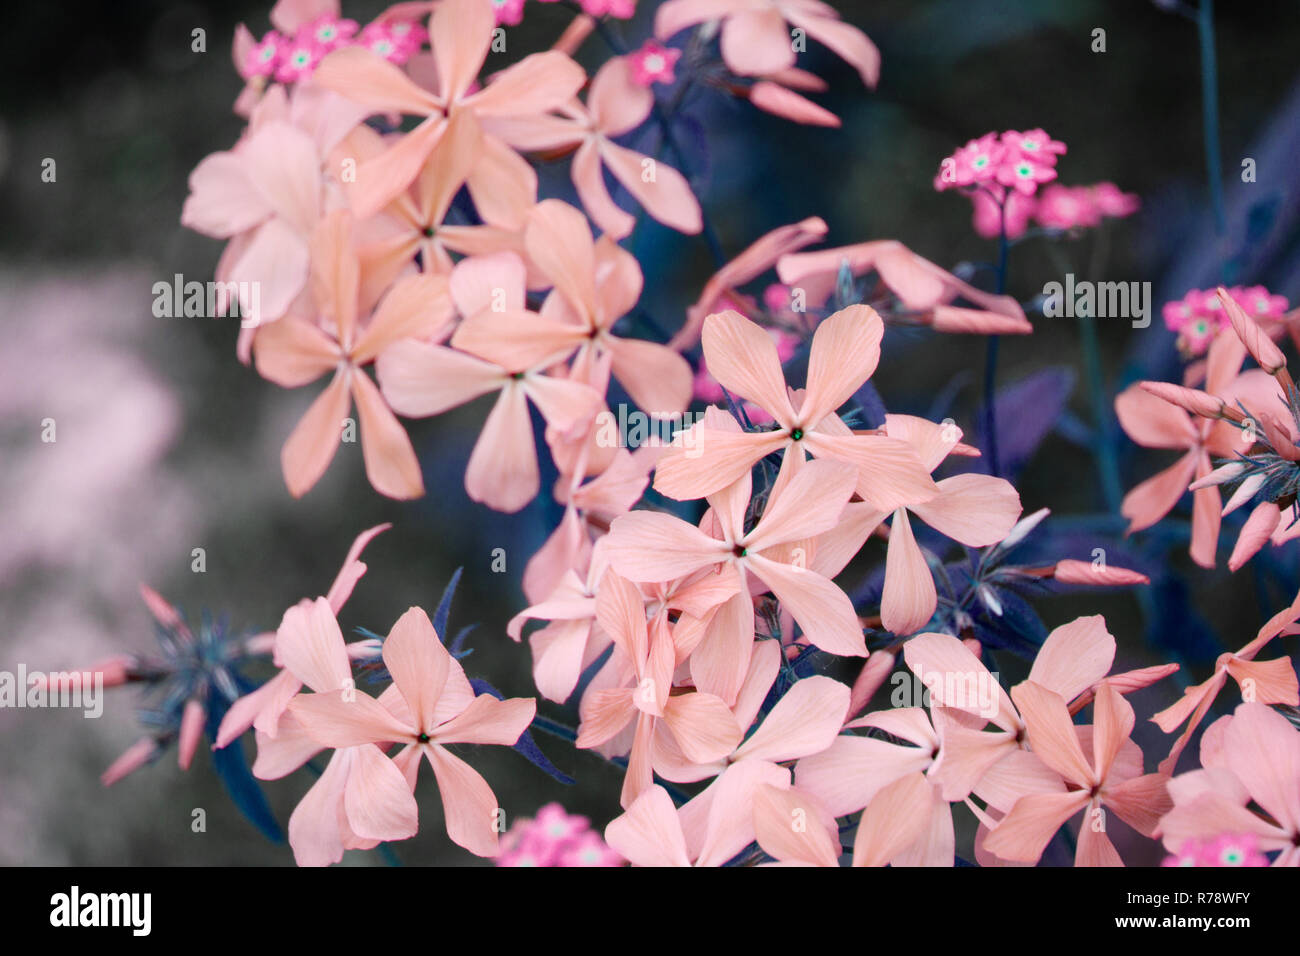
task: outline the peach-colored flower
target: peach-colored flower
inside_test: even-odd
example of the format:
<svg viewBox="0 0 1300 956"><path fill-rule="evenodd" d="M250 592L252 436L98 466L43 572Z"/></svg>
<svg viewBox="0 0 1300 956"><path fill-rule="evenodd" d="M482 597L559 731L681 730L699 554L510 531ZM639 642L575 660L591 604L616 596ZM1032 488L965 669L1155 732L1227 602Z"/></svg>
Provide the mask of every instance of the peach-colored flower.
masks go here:
<svg viewBox="0 0 1300 956"><path fill-rule="evenodd" d="M297 696L288 708L308 736L323 747L342 749L387 742L403 744L403 749L391 760L405 776L408 796L414 788L421 757L427 758L436 776L449 838L479 856L494 856L498 846L498 801L488 784L476 771L445 748L458 743L513 746L535 717L535 700L520 698L500 700L488 693L475 696L461 668L444 646L424 611L412 607L396 623L383 643L383 660L394 682L378 699L354 688ZM385 808L390 813L397 808L391 799Z"/></svg>
<svg viewBox="0 0 1300 956"><path fill-rule="evenodd" d="M457 113L451 118L441 139L409 189L403 191L381 212L362 226L358 251L367 283L384 289L419 256L422 272L450 274L453 264L450 253L473 256L520 248L519 231L492 225L455 225L444 221L457 191L467 182L478 159L483 136L466 113ZM368 127L359 127L347 140L358 162L380 155L385 147L380 136Z"/></svg>
<svg viewBox="0 0 1300 956"><path fill-rule="evenodd" d="M510 352L499 365L487 357L476 341L464 345L463 351L411 337L391 344L377 358L377 375L385 398L398 413L412 418L438 414L495 391L500 393L468 462L464 485L470 497L500 511L517 512L536 496L540 488L540 476L527 403L531 400L551 426L566 432L592 420L600 405L601 395L584 383L546 373L557 361L553 355L534 360ZM508 252L462 260L451 273L450 292L465 325L493 315L522 328L541 319L525 310L525 266L518 256Z"/></svg>
<svg viewBox="0 0 1300 956"><path fill-rule="evenodd" d="M537 316L484 310L466 320L452 339L452 344L503 365L526 366L542 363L550 364L572 358L572 378L601 390L610 372L642 410L655 417L670 417L681 413L691 400L692 376L689 364L671 348L657 343L614 336L612 326L634 307L640 296L643 279L637 260L607 237L595 243L585 217L577 209L557 200L545 200L532 211L523 240L530 262L555 285Z"/></svg>
<svg viewBox="0 0 1300 956"><path fill-rule="evenodd" d="M602 579L596 598L596 615L602 628L630 664L632 685L595 690L584 695L581 708L582 719L575 747L594 748L606 743L635 721L635 732L620 801L626 809L652 785L652 739L661 721L687 758L700 764L715 761L735 748L742 734L726 702L713 694L699 692L672 695L676 650L666 625L649 630L642 596L633 584L611 570Z"/></svg>
<svg viewBox="0 0 1300 956"><path fill-rule="evenodd" d="M856 472L855 492L877 507L888 510L933 498L938 490L921 461L908 443L887 436L854 434L835 413L873 373L879 361L883 324L869 306L855 305L836 313L818 326L811 346L807 388L797 406L788 391L777 350L766 330L733 311L709 316L703 330L704 351L711 374L730 392L763 408L779 426L775 431L725 432L698 422L688 435L680 436L656 468L655 489L678 499L700 498L715 492L747 475L755 463L773 452L784 451L782 472L786 480L799 469L807 454L852 466Z"/></svg>
<svg viewBox="0 0 1300 956"><path fill-rule="evenodd" d="M996 678L967 646L950 635L932 633L915 636L903 646L907 665L929 690L931 706L952 719L943 722L943 748L932 771L948 800L959 800L974 792L1005 810L1011 805L995 793L1034 782L1033 768L1022 761L1009 769L999 765L1023 750L1027 732L1025 721ZM1104 684L1121 693L1134 691L1168 674L1166 667L1149 674L1107 676L1114 659L1116 645L1101 616L1087 616L1054 629L1040 647L1028 679L1062 697L1073 714L1091 700ZM989 779L994 770L1002 771L997 779Z"/></svg>
<svg viewBox="0 0 1300 956"><path fill-rule="evenodd" d="M1034 793L1021 796L983 842L986 850L1008 861L1036 862L1059 827L1082 810L1086 816L1079 832L1075 866L1123 866L1106 829L1105 807L1144 835L1153 835L1160 817L1172 806L1166 787L1168 776L1159 773L1142 775L1140 751L1135 762L1124 755L1135 720L1132 708L1117 690L1105 684L1098 692L1094 705L1094 724L1091 729L1092 759L1086 758L1080 744L1081 736L1071 722L1064 698L1029 679L1012 690L1012 695L1025 721L1029 743L1036 757L1060 775L1071 788L1059 793Z"/></svg>
<svg viewBox="0 0 1300 956"><path fill-rule="evenodd" d="M841 267L846 264L854 277L875 271L884 286L896 295L903 309L914 314L915 320L932 326L940 332L987 334L1030 334L1032 328L1018 302L1012 296L992 294L979 290L894 240L879 240L844 247L783 255L777 263L777 272L783 283L805 289L808 304L821 305L835 290ZM978 308L959 307L951 304L959 298L972 303Z"/></svg>
<svg viewBox="0 0 1300 956"><path fill-rule="evenodd" d="M335 749L324 771L297 806L289 820L289 839L299 866L323 866L340 861L345 849L370 849L382 841L402 840L414 835L418 827L416 802L400 769L372 742ZM319 695L353 687L348 650L330 603L325 597L287 609L276 636L277 654L296 683L295 692L305 685ZM276 780L296 770L322 749L290 709L279 717L275 736L258 731L258 757L252 772L261 779Z"/></svg>
<svg viewBox="0 0 1300 956"><path fill-rule="evenodd" d="M894 509L890 531L881 615L886 629L904 636L927 624L937 607L937 594L930 566L916 541L909 522L909 512L944 535L970 547L982 547L1000 542L1011 530L1022 512L1019 495L1006 479L968 472L938 481L938 493L924 501ZM961 431L954 425L940 425L914 416L888 415L884 432L890 437L902 439L915 448L925 467L932 473L960 441ZM863 526L875 526L889 514L885 511L862 519Z"/></svg>
<svg viewBox="0 0 1300 956"><path fill-rule="evenodd" d="M789 788L789 770L765 762L757 761L748 763L710 789L692 799L678 809L665 789L657 785L650 786L605 829L606 842L635 866L719 867L735 857L754 839L754 806L757 795L764 787Z"/></svg>
<svg viewBox="0 0 1300 956"><path fill-rule="evenodd" d="M807 640L827 652L847 656L868 656L862 630L849 598L834 583L808 566L798 546L835 525L853 491L854 473L839 462L820 460L807 463L783 488L769 497L760 521L747 533L744 519L750 503L751 485L749 474L709 498L711 510L702 529L663 512L633 511L614 520L606 544L606 555L613 569L633 581L664 582L707 568L740 578L739 592L718 610L705 637L690 658L695 684L733 702L745 677L753 647L755 630L752 592L771 591L802 629Z"/></svg>
<svg viewBox="0 0 1300 956"><path fill-rule="evenodd" d="M851 694L849 687L825 676L817 675L799 680L791 685L741 744L721 759L707 764L694 763L675 747L672 740L662 735L656 738L655 770L662 778L676 782L692 782L729 773L741 762L755 760L783 763L820 753L832 744L846 720ZM749 729L778 675L782 655L777 641L762 641L757 644L733 711L738 726Z"/></svg>
<svg viewBox="0 0 1300 956"><path fill-rule="evenodd" d="M313 288L322 320L316 324L291 316L259 329L254 340L256 367L262 376L286 388L298 388L332 371L332 382L307 411L283 447L281 458L286 484L293 497L301 497L314 486L329 465L343 437L346 416L353 400L358 410L362 449L368 477L377 491L399 500L420 497L424 491L419 465L408 436L363 368L390 344L410 336L432 336L450 320L451 304L445 276L411 276L392 286L364 326L358 321L364 305L360 300L360 271L352 243L351 215L338 209L323 220L312 241Z"/></svg>
<svg viewBox="0 0 1300 956"><path fill-rule="evenodd" d="M212 153L190 174L188 195L180 217L183 225L209 236L229 240L215 271L218 283L241 283L233 293L220 286L219 308L226 311L237 298L243 324L237 345L238 358L247 364L255 326L274 321L304 303L311 238L325 210L342 201L335 180L326 173L330 153L364 118L364 112L340 96L309 84L296 88L291 96L276 86L253 108L247 130L231 151Z"/></svg>
<svg viewBox="0 0 1300 956"><path fill-rule="evenodd" d="M1208 728L1201 744L1202 769L1177 776L1168 783L1174 806L1160 819L1158 834L1172 853L1190 839L1206 841L1225 834L1249 834L1256 837L1260 851L1281 851L1273 866L1300 866L1300 736L1294 726L1283 716L1262 703L1242 703L1231 717L1224 717ZM1263 812L1255 812L1248 805L1253 801Z"/></svg>
<svg viewBox="0 0 1300 956"><path fill-rule="evenodd" d="M826 223L818 217L811 217L800 222L775 229L756 240L739 255L725 265L707 281L700 297L688 310L686 322L669 342L670 347L683 351L697 343L706 316L730 308L737 298L736 289L752 281L775 265L782 257L824 237L828 230Z"/></svg>
<svg viewBox="0 0 1300 956"><path fill-rule="evenodd" d="M1258 653L1293 621L1300 610L1300 597L1292 606L1280 612L1262 626L1255 638L1237 652L1221 654L1216 662L1214 672L1205 682L1185 688L1182 699L1150 718L1165 732L1172 733L1186 720L1186 726L1171 748L1170 754L1160 764L1161 772L1172 773L1187 743L1210 709L1229 677L1233 678L1252 699L1264 704L1283 704L1294 706L1300 703L1300 688L1294 668L1288 656L1262 662L1254 660Z"/></svg>
<svg viewBox="0 0 1300 956"><path fill-rule="evenodd" d="M665 40L684 29L708 21L721 20L721 53L728 67L739 75L761 76L787 70L795 65L796 56L790 33L792 27L801 29L811 38L829 48L858 71L865 85L874 88L879 78L880 53L870 39L858 29L842 22L833 8L819 0L669 0L656 11L655 32L658 39Z"/></svg>
<svg viewBox="0 0 1300 956"><path fill-rule="evenodd" d="M1116 397L1115 409L1123 429L1133 441L1146 447L1181 450L1185 454L1169 468L1135 486L1124 498L1120 511L1130 521L1129 534L1149 527L1163 518L1177 504L1193 481L1207 477L1212 470L1211 455L1229 457L1239 436L1237 429L1226 422L1197 417L1135 384ZM1193 491L1193 513L1190 555L1201 567L1214 568L1220 522L1220 494L1215 485ZM1235 336L1218 336L1210 349L1205 392L1224 399L1237 375L1247 350Z"/></svg>
<svg viewBox="0 0 1300 956"><path fill-rule="evenodd" d="M559 116L547 115L484 122L484 128L516 148L532 151L563 151L575 149L570 174L585 209L599 228L614 239L622 239L631 234L636 218L616 205L605 186L605 168L657 220L683 233L696 234L703 228L700 205L685 177L672 167L611 141L639 127L651 113L655 98L649 87L636 83L627 57L615 57L606 62L593 78L585 105L575 101L563 108Z"/></svg>
<svg viewBox="0 0 1300 956"><path fill-rule="evenodd" d="M399 113L422 117L421 123L383 154L358 165L351 200L359 217L380 211L415 180L447 129L447 119L459 110L470 112L474 124L488 118L535 115L563 105L576 93L586 78L581 68L562 52L549 51L533 54L497 74L489 84L471 93L489 51L496 25L491 0L442 0L431 16L428 27L437 76L437 90L423 89L398 67L366 49L351 46L333 52L322 61L314 75L315 83L344 95L378 113ZM479 213L488 221L504 225L520 224L536 196L536 176L531 167L499 138L484 134L478 160L469 177L469 188Z"/></svg>
<svg viewBox="0 0 1300 956"><path fill-rule="evenodd" d="M213 748L220 749L227 746L252 727L268 737L276 737L280 719L289 701L301 688L302 682L284 663L279 654L277 633L271 633L276 663L282 670L255 690L233 702L221 722ZM326 594L326 599L334 615L338 614L350 596L357 582L366 572L367 566L360 558L362 552L374 537L392 527L385 522L362 532L353 542L341 568ZM349 657L360 658L378 656L378 647L373 641L365 640L347 645ZM310 606L311 601L304 598L298 607Z"/></svg>

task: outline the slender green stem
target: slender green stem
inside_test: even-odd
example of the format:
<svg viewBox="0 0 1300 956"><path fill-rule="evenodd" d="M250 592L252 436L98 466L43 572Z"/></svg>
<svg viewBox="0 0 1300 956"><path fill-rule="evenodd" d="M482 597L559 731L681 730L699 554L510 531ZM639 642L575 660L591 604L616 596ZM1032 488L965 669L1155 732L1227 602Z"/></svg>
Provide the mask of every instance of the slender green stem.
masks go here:
<svg viewBox="0 0 1300 956"><path fill-rule="evenodd" d="M1227 231L1223 187L1218 96L1218 78L1215 39L1213 0L1200 0L1197 19L1197 25L1200 47L1203 119L1203 134L1207 178L1215 223L1216 236L1221 242ZM1225 282L1229 279L1225 273L1226 265L1218 248L1221 278Z"/></svg>
<svg viewBox="0 0 1300 956"><path fill-rule="evenodd" d="M996 382L1000 337L996 335L990 335L987 339L984 387L985 432L990 474L995 477L1001 476L997 436L996 405ZM1006 196L1000 205L1001 226L999 236L999 248L996 275L996 292L1000 295L1005 292L1009 245L1006 229Z"/></svg>
<svg viewBox="0 0 1300 956"><path fill-rule="evenodd" d="M577 740L577 731L559 722L549 719L539 714L534 717L531 727L535 729L572 743Z"/></svg>
<svg viewBox="0 0 1300 956"><path fill-rule="evenodd" d="M1106 402L1106 393L1095 318L1090 315L1078 317L1080 329L1085 371L1094 421L1094 448L1106 509L1111 512L1118 512L1122 498L1122 486L1119 474L1117 458L1111 441L1110 412Z"/></svg>

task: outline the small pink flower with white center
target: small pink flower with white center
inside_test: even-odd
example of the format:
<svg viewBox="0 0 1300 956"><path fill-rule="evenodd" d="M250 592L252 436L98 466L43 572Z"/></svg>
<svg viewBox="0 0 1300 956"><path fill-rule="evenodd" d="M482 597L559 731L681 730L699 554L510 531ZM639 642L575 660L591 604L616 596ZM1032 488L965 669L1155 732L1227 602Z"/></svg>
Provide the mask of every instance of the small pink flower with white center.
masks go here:
<svg viewBox="0 0 1300 956"><path fill-rule="evenodd" d="M681 50L666 47L652 39L647 41L642 47L628 56L628 60L633 81L642 87L650 87L653 83L672 84L675 80L675 67L681 55Z"/></svg>
<svg viewBox="0 0 1300 956"><path fill-rule="evenodd" d="M617 866L622 864L622 858L608 847L597 833L591 830L587 818L569 814L556 802L542 807L535 818L525 818L515 823L503 838L501 851L496 859L497 866L532 867Z"/></svg>
<svg viewBox="0 0 1300 956"><path fill-rule="evenodd" d="M297 38L285 47L281 60L275 74L275 78L282 83L295 82L310 76L321 59L325 52L308 37Z"/></svg>
<svg viewBox="0 0 1300 956"><path fill-rule="evenodd" d="M389 25L380 23L373 23L366 26L357 40L357 44L364 47L376 55L396 64L405 63L410 56L406 45L394 35Z"/></svg>
<svg viewBox="0 0 1300 956"><path fill-rule="evenodd" d="M1101 221L1101 214L1094 201L1089 187L1070 187L1054 183L1044 189L1039 196L1034 212L1035 219L1044 227L1064 230L1095 226Z"/></svg>
<svg viewBox="0 0 1300 956"><path fill-rule="evenodd" d="M594 17L609 16L620 19L629 19L635 14L636 0L582 0L581 4L584 12Z"/></svg>
<svg viewBox="0 0 1300 956"><path fill-rule="evenodd" d="M1231 867L1260 867L1269 865L1267 858L1259 851L1257 835L1249 833L1237 834L1226 834L1217 838L1204 848L1202 855L1202 866Z"/></svg>
<svg viewBox="0 0 1300 956"><path fill-rule="evenodd" d="M573 841L560 851L555 865L562 867L615 867L623 865L625 861L616 851L609 847L597 833L590 831Z"/></svg>
<svg viewBox="0 0 1300 956"><path fill-rule="evenodd" d="M417 22L406 20L392 20L385 25L395 40L409 48L420 47L428 38L428 34L426 29Z"/></svg>
<svg viewBox="0 0 1300 956"><path fill-rule="evenodd" d="M1165 304L1162 310L1166 326L1179 334L1177 346L1187 356L1203 355L1217 334L1229 325L1225 310L1219 300L1217 290L1190 290L1183 299ZM1286 299L1270 296L1266 289L1255 287L1248 289L1233 287L1227 291L1235 302L1248 312L1267 318L1278 318L1286 309Z"/></svg>
<svg viewBox="0 0 1300 956"><path fill-rule="evenodd" d="M491 0L492 5L497 24L513 26L522 22L525 0Z"/></svg>
<svg viewBox="0 0 1300 956"><path fill-rule="evenodd" d="M999 141L996 133L989 133L984 136L970 141L941 163L940 172L935 181L935 188L941 191L949 188L968 186L992 181L1005 155L1006 149Z"/></svg>
<svg viewBox="0 0 1300 956"><path fill-rule="evenodd" d="M1255 286L1241 290L1239 294L1234 292L1234 298L1249 315L1264 319L1280 319L1287 309L1289 304L1287 297L1271 294L1264 286Z"/></svg>
<svg viewBox="0 0 1300 956"><path fill-rule="evenodd" d="M1057 177L1057 171L1052 167L1028 158L1021 157L999 164L996 174L997 181L1003 185L1011 188L1024 195L1033 195L1037 190L1039 184L1053 180Z"/></svg>
<svg viewBox="0 0 1300 956"><path fill-rule="evenodd" d="M1196 867L1200 865L1201 847L1199 841L1189 840L1183 844L1178 853L1167 857L1161 863L1161 867Z"/></svg>
<svg viewBox="0 0 1300 956"><path fill-rule="evenodd" d="M1205 353L1220 330L1218 323L1203 315L1192 319L1183 329L1179 337L1179 343L1183 350L1192 355L1200 355Z"/></svg>
<svg viewBox="0 0 1300 956"><path fill-rule="evenodd" d="M1033 160L1043 165L1054 166L1058 156L1067 152L1067 146L1062 142L1053 140L1042 128L1021 132L1009 130L1001 134L1001 141L1008 151Z"/></svg>
<svg viewBox="0 0 1300 956"><path fill-rule="evenodd" d="M263 38L248 54L246 65L249 76L258 76L265 77L273 75L281 63L286 48L290 43L275 30L271 30Z"/></svg>
<svg viewBox="0 0 1300 956"><path fill-rule="evenodd" d="M360 27L357 22L328 15L324 15L300 28L295 38L296 42L309 41L322 51L322 55L349 43Z"/></svg>
<svg viewBox="0 0 1300 956"><path fill-rule="evenodd" d="M1167 303L1162 308L1162 313L1166 326L1172 331L1181 332L1186 325L1196 317L1196 308L1198 304L1189 300L1190 293L1182 299Z"/></svg>
<svg viewBox="0 0 1300 956"><path fill-rule="evenodd" d="M1093 201L1096 205L1099 212L1104 216L1114 218L1126 217L1136 212L1140 206L1139 197L1135 194L1123 192L1118 186L1110 182L1101 182L1091 187Z"/></svg>
<svg viewBox="0 0 1300 956"><path fill-rule="evenodd" d="M1209 842L1203 842L1194 838L1186 840L1177 854L1166 858L1161 864L1165 867L1265 867L1270 865L1268 859L1259 851L1257 835L1251 833L1222 835Z"/></svg>
<svg viewBox="0 0 1300 956"><path fill-rule="evenodd" d="M763 301L768 310L775 313L788 309L792 301L791 290L789 286L779 283L773 283L766 287L763 294Z"/></svg>

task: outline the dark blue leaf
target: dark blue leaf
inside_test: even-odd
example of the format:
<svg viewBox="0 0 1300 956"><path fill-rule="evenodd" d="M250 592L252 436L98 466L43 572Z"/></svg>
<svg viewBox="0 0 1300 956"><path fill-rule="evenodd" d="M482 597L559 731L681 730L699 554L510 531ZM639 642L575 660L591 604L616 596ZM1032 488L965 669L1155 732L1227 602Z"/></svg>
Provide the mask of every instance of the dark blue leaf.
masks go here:
<svg viewBox="0 0 1300 956"><path fill-rule="evenodd" d="M999 390L996 400L996 417L1000 466L1004 476L1011 476L1028 462L1039 445L1058 422L1075 382L1074 373L1067 366L1047 367ZM981 435L981 445L988 444Z"/></svg>
<svg viewBox="0 0 1300 956"><path fill-rule="evenodd" d="M576 781L556 768L549 760L537 745L529 731L525 730L513 748L530 762L559 782L566 785L573 785ZM476 694L488 694L500 700L505 696L486 680L474 678L469 681Z"/></svg>
<svg viewBox="0 0 1300 956"><path fill-rule="evenodd" d="M1004 649L1026 659L1033 658L1047 635L1047 628L1029 603L1005 588L994 588L995 596L1001 607L1002 614L994 614L981 605L974 617L974 634L987 649Z"/></svg>
<svg viewBox="0 0 1300 956"><path fill-rule="evenodd" d="M463 567L458 567L452 576L443 593L435 612L433 623L435 630L442 641L446 644L446 631L450 608L455 592L463 571Z"/></svg>
<svg viewBox="0 0 1300 956"><path fill-rule="evenodd" d="M859 408L865 428L880 428L885 424L886 407L874 385L868 379L853 396L853 400Z"/></svg>
<svg viewBox="0 0 1300 956"><path fill-rule="evenodd" d="M477 627L477 623L473 623L463 627L458 631L449 648L452 655L459 659L469 656L472 652L472 649L464 649L464 643L467 638Z"/></svg>
<svg viewBox="0 0 1300 956"><path fill-rule="evenodd" d="M213 766L232 800L243 816L270 840L277 843L284 841L283 833L271 810L259 783L253 776L246 761L241 740L236 740L226 747L212 752ZM215 741L220 723L227 710L227 704L220 693L214 691L208 696L207 707L206 734L210 740Z"/></svg>

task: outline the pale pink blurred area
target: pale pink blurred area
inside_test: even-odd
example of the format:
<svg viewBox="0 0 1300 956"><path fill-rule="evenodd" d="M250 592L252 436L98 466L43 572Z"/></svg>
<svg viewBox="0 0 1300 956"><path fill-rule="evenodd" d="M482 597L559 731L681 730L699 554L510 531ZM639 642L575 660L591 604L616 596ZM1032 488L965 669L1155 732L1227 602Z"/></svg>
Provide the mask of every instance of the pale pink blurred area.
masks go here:
<svg viewBox="0 0 1300 956"><path fill-rule="evenodd" d="M142 556L158 550L149 545L173 538L186 527L189 502L182 484L161 465L180 428L181 412L177 395L140 357L141 342L155 333L159 321L149 311L152 280L145 270L128 267L81 275L22 276L15 273L0 274L0 294L11 316L0 361L0 415L5 423L0 446L5 463L0 482L0 579L6 580L18 573L55 573L103 598L134 592L134 581L151 571Z"/></svg>
<svg viewBox="0 0 1300 956"><path fill-rule="evenodd" d="M150 312L152 276L144 267L123 264L84 271L0 272L0 299L8 318L0 365L0 592L0 670L60 670L87 666L119 650L148 648L149 626L136 583L162 576L180 546L196 537L193 496L167 458L181 431L182 405L172 385L148 364L142 349L160 322ZM66 822L65 814L94 818L99 760L133 738L133 701L125 696L115 701L105 692L103 718L87 719L77 710L0 709L0 863L61 863L83 858L66 839L44 831ZM71 794L58 814L49 812L52 791Z"/></svg>
<svg viewBox="0 0 1300 956"><path fill-rule="evenodd" d="M238 320L154 315L155 283L172 283L174 269L145 261L24 268L0 265L0 308L5 330L0 363L0 673L82 670L116 655L156 653L155 624L140 596L140 583L154 587L196 624L204 612L227 617L235 633L273 629L285 607L325 584L356 529L377 523L378 496L367 496L359 443L342 446L337 469L305 501L292 502L280 470L279 447L313 396L290 396L264 384L232 356ZM175 749L106 789L99 775L142 734L137 708L158 703L141 684L104 689L98 719L73 708L0 707L0 865L292 864L292 854L265 839L241 817L213 770L204 743L189 772L178 769ZM282 822L310 783L304 779L277 787L267 795ZM194 811L202 809L207 831L193 830Z"/></svg>

